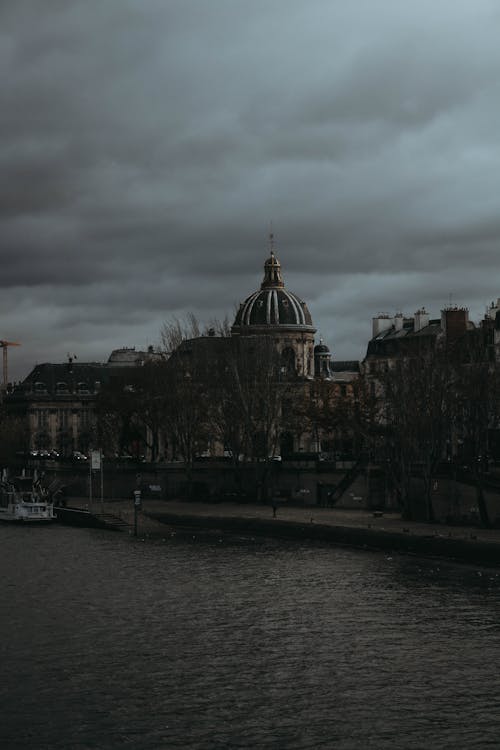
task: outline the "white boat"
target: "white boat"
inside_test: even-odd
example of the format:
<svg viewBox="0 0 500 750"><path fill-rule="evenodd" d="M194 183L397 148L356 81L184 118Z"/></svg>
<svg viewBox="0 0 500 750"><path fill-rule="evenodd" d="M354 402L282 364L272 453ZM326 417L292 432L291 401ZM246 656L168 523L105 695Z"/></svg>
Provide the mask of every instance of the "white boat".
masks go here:
<svg viewBox="0 0 500 750"><path fill-rule="evenodd" d="M46 522L55 520L56 518L51 500L45 493L41 486L32 485L30 489L23 488L24 481L18 483L17 482L2 482L0 486L0 521L37 522Z"/></svg>

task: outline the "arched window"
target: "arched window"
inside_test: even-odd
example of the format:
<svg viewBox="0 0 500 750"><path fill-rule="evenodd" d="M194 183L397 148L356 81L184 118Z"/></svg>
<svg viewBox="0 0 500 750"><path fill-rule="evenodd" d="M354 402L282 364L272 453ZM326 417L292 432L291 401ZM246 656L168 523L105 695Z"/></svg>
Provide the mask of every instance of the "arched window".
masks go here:
<svg viewBox="0 0 500 750"><path fill-rule="evenodd" d="M296 361L295 352L292 347L287 347L282 350L281 356L282 368L282 372L286 375L290 377L296 375Z"/></svg>

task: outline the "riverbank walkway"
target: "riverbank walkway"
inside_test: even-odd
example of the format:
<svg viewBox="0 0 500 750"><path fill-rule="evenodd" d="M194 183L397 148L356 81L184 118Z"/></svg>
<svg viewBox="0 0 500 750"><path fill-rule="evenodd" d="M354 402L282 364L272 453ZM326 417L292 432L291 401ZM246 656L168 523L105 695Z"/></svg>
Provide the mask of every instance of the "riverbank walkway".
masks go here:
<svg viewBox="0 0 500 750"><path fill-rule="evenodd" d="M213 503L173 500L144 499L138 515L138 535L154 537L165 536L167 527L194 527L205 530L219 530L241 534L254 533L271 536L292 536L296 539L317 538L350 545L454 557L468 561L500 565L500 529L486 529L469 526L457 526L404 521L399 514L364 510L348 510L313 506L299 507L278 504L274 518L272 505L262 504ZM132 499L105 500L103 504L94 498L91 511L96 514L105 513L120 517L132 530L134 522L134 505ZM68 506L89 510L88 499L68 499Z"/></svg>

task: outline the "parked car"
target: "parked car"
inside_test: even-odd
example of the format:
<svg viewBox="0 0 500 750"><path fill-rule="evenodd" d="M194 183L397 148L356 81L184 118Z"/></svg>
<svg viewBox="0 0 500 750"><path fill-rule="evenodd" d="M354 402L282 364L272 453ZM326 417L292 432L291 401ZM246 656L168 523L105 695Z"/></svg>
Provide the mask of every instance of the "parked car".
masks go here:
<svg viewBox="0 0 500 750"><path fill-rule="evenodd" d="M211 458L211 454L209 450L203 450L205 451L195 453L194 456L194 460L203 460Z"/></svg>

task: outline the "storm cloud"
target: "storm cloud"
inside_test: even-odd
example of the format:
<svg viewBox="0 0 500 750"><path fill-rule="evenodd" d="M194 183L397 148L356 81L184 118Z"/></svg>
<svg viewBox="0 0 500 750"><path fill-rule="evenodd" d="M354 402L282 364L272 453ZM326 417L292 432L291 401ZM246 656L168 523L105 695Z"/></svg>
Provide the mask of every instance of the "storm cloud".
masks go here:
<svg viewBox="0 0 500 750"><path fill-rule="evenodd" d="M0 95L0 338L22 342L9 358L12 377L23 378L35 362L63 360L68 352L88 361L105 360L113 347L156 344L163 320L192 311L203 321L233 315L236 304L260 285L271 220L287 287L306 300L316 326L338 359L362 358L376 312L411 312L424 304L435 317L448 301L470 307L473 320L481 318L486 304L499 295L500 184L500 9L496 0L448 0L405 3L395 0L133 0L6 0L0 8L0 61L3 74Z"/></svg>

